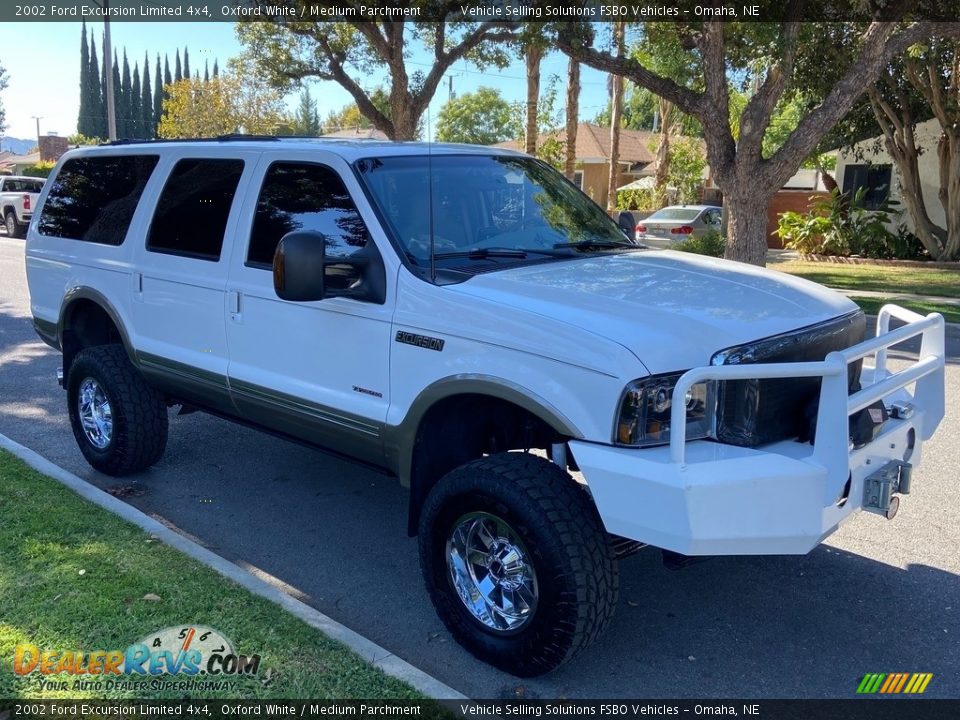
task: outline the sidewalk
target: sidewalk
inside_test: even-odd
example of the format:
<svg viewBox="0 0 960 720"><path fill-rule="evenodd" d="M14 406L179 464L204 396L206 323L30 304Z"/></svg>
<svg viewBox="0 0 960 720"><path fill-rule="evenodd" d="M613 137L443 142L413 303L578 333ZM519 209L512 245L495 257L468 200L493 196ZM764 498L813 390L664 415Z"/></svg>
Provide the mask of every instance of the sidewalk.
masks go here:
<svg viewBox="0 0 960 720"><path fill-rule="evenodd" d="M835 288L831 288L838 292L848 296L882 298L892 300L910 300L922 302L951 305L960 307L960 298L926 295L921 295L909 293L902 293L864 290L854 290Z"/></svg>

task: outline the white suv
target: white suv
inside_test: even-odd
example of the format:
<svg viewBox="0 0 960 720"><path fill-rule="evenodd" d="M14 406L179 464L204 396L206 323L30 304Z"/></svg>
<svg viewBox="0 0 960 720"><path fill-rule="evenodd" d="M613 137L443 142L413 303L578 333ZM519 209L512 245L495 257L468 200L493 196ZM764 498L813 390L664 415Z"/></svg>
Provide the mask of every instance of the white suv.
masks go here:
<svg viewBox="0 0 960 720"><path fill-rule="evenodd" d="M85 457L97 470L119 476L155 464L165 449L170 405L204 410L277 432L385 469L410 488L409 529L418 535L423 574L435 607L452 634L475 655L519 676L548 672L587 646L602 631L617 604L617 559L647 544L675 564L703 554L805 554L861 508L892 516L921 452L944 415L943 320L889 306L880 313L878 337L865 339L865 317L847 298L815 284L747 265L637 247L593 202L547 165L523 155L480 147L324 140L226 139L120 145L72 151L59 160L28 232L27 269L35 327L42 338L63 352L62 378L74 434ZM922 334L921 358L898 373L887 368L886 347ZM890 331L891 314L907 324Z"/></svg>

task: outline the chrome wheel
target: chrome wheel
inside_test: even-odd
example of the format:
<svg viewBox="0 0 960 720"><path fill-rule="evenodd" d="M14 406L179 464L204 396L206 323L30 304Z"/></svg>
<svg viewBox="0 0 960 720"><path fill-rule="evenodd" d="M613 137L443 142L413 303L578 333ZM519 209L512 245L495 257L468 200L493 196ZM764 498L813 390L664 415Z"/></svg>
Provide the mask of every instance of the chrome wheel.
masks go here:
<svg viewBox="0 0 960 720"><path fill-rule="evenodd" d="M536 574L528 551L515 531L501 519L488 513L474 512L463 516L456 521L446 545L447 564L451 583L470 614L490 629L505 632L514 632L525 626L532 618L536 609L538 594Z"/></svg>
<svg viewBox="0 0 960 720"><path fill-rule="evenodd" d="M16 222L14 217L12 213L8 213L5 219L5 223L6 229L8 236L14 237L16 233Z"/></svg>
<svg viewBox="0 0 960 720"><path fill-rule="evenodd" d="M99 450L104 450L111 443L113 428L113 423L111 406L105 392L98 382L92 378L86 378L81 383L78 390L78 407L79 417L83 431L88 441Z"/></svg>

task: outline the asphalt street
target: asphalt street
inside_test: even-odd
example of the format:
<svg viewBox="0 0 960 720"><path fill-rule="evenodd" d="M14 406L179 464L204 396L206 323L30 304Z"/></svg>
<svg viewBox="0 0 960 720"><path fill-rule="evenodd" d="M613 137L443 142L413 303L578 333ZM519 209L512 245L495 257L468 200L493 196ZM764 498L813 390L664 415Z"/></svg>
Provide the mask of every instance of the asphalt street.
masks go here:
<svg viewBox="0 0 960 720"><path fill-rule="evenodd" d="M533 680L519 680L475 661L450 638L432 609L420 577L415 540L405 536L407 494L395 480L323 453L199 413L172 419L166 456L148 472L120 480L95 473L83 460L67 424L65 396L54 380L61 358L37 338L31 326L22 242L0 234L0 431L246 568L262 571L286 583L289 592L473 698L742 697L851 697L865 672L933 672L929 697L960 697L960 454L960 333L950 328L946 420L925 450L924 462L894 521L861 513L809 556L717 558L675 572L663 569L657 551L645 550L621 563L621 601L612 627L592 648L553 674ZM217 618L184 618L214 626Z"/></svg>

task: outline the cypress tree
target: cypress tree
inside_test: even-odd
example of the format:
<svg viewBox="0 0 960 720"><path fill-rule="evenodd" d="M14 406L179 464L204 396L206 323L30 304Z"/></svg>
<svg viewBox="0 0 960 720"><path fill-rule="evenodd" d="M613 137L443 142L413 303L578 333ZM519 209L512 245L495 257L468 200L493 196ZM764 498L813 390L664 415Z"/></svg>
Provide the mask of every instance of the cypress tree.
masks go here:
<svg viewBox="0 0 960 720"><path fill-rule="evenodd" d="M125 48L123 54L123 64L121 86L122 103L121 103L123 120L124 132L121 136L127 138L133 137L134 128L132 126L132 85L130 69Z"/></svg>
<svg viewBox="0 0 960 720"><path fill-rule="evenodd" d="M185 45L184 53L183 74L185 78L189 79L191 78L188 48Z"/></svg>
<svg viewBox="0 0 960 720"><path fill-rule="evenodd" d="M215 79L219 77L219 71L218 62L215 58L215 61L213 67L212 75Z"/></svg>
<svg viewBox="0 0 960 720"><path fill-rule="evenodd" d="M209 64L208 60L205 60L205 68L204 77L203 79L204 83L208 83L210 79L209 70Z"/></svg>
<svg viewBox="0 0 960 720"><path fill-rule="evenodd" d="M179 82L183 79L183 75L179 49L176 51L175 62L175 66L174 81Z"/></svg>
<svg viewBox="0 0 960 720"><path fill-rule="evenodd" d="M91 106L90 83L89 75L90 71L90 61L86 25L83 21L81 35L81 55L79 88L80 92L78 117L77 122L77 131L84 135L92 135L90 129L93 116L93 110Z"/></svg>
<svg viewBox="0 0 960 720"><path fill-rule="evenodd" d="M96 49L96 44L91 32L90 55L88 77L88 82L91 88L90 97L90 103L91 111L94 117L92 126L93 136L102 139L107 137L105 106L105 100L103 96L103 79L102 72Z"/></svg>
<svg viewBox="0 0 960 720"><path fill-rule="evenodd" d="M130 108L130 116L129 125L132 137L139 139L144 138L142 124L141 88L139 66L135 65L133 71L130 98L129 102Z"/></svg>
<svg viewBox="0 0 960 720"><path fill-rule="evenodd" d="M145 52L142 90L141 97L141 137L148 139L155 138L153 112L153 106L154 100L151 85L148 53Z"/></svg>
<svg viewBox="0 0 960 720"><path fill-rule="evenodd" d="M154 87L153 110L153 129L154 137L157 137L157 127L162 116L162 110L164 95L164 86L161 71L160 57L158 52L156 61Z"/></svg>
<svg viewBox="0 0 960 720"><path fill-rule="evenodd" d="M107 54L104 46L102 66L100 76L101 94L101 104L103 120L103 137L108 138L109 133L107 116L108 112L107 107L107 71L106 67L107 63Z"/></svg>
<svg viewBox="0 0 960 720"><path fill-rule="evenodd" d="M120 139L127 137L125 133L126 128L123 119L123 98L120 67L116 52L114 50L112 80L113 84L114 102L114 107L117 137Z"/></svg>

